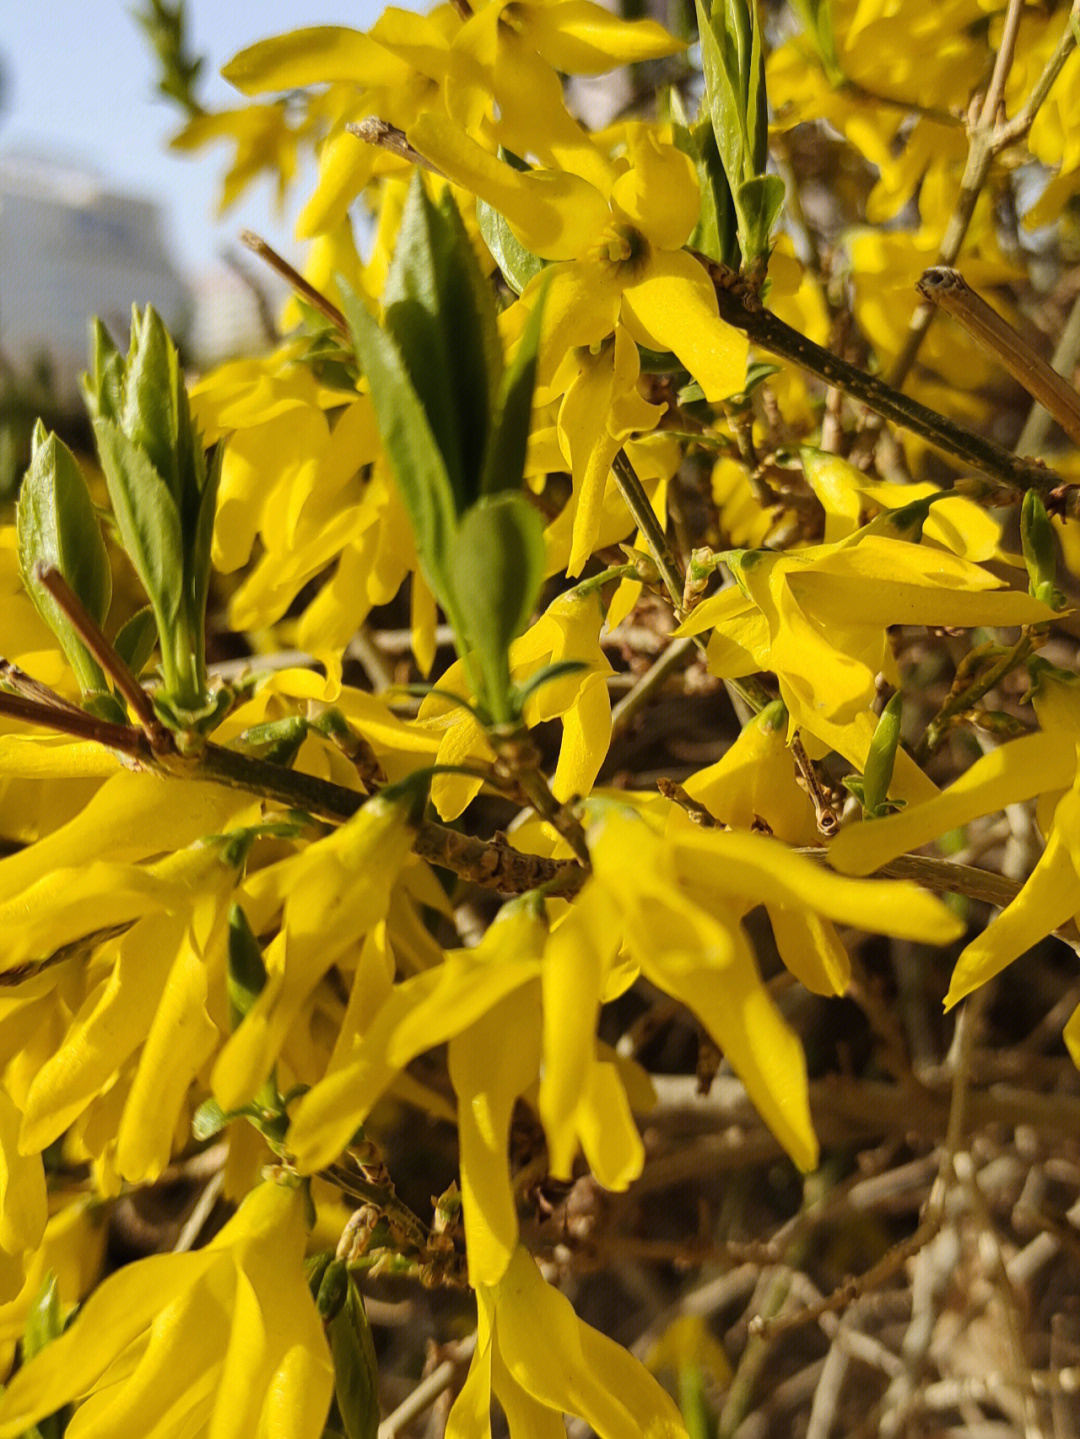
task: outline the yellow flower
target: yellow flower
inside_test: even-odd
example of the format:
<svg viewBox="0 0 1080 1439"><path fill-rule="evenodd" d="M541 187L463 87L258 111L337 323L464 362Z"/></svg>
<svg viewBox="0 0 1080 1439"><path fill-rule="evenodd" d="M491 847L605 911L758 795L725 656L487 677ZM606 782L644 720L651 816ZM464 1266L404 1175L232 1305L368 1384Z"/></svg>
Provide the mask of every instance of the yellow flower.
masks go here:
<svg viewBox="0 0 1080 1439"><path fill-rule="evenodd" d="M99 945L87 968L82 999L54 1051L33 1077L26 1097L20 1144L27 1153L45 1149L93 1107L103 1105L115 1112L116 1124L102 1140L117 1174L130 1182L153 1182L167 1165L192 1082L216 1048L220 1031L209 1013L215 988L224 992L224 932L229 898L240 875L217 845L202 845L173 855L143 872L160 887L135 896L140 917L123 935ZM90 865L86 873L117 867ZM89 910L93 895L81 900Z"/></svg>
<svg viewBox="0 0 1080 1439"><path fill-rule="evenodd" d="M70 1306L82 1300L98 1280L105 1258L107 1234L107 1210L94 1195L83 1194L71 1199L49 1217L40 1243L28 1260L25 1282L16 1297L0 1305L0 1375L6 1376L10 1371L18 1342L24 1335L27 1319L40 1293L43 1282L50 1273L56 1277L59 1300L63 1306Z"/></svg>
<svg viewBox="0 0 1080 1439"><path fill-rule="evenodd" d="M0 1088L0 1304L6 1304L18 1296L26 1278L27 1262L41 1244L47 1223L47 1199L44 1172L40 1156L20 1154L17 1144L21 1115L6 1090Z"/></svg>
<svg viewBox="0 0 1080 1439"><path fill-rule="evenodd" d="M159 1439L316 1439L323 1433L333 1382L329 1352L302 1269L306 1236L303 1193L268 1183L255 1188L222 1231L200 1252L154 1256L127 1266L107 1279L87 1300L73 1326L18 1372L0 1398L0 1439L16 1439L43 1418L72 1401L79 1405L72 1429L87 1439L108 1435L155 1435Z"/></svg>
<svg viewBox="0 0 1080 1439"><path fill-rule="evenodd" d="M895 511L936 494L942 496L929 510L922 530L927 539L955 554L976 563L1000 558L1001 524L983 508L963 495L951 494L928 482L903 484L875 481L841 456L803 446L801 452L805 478L825 510L824 543L838 542L858 532L870 512Z"/></svg>
<svg viewBox="0 0 1080 1439"><path fill-rule="evenodd" d="M356 815L326 837L254 877L248 888L256 890L266 924L283 902L281 930L265 951L266 984L218 1057L212 1074L212 1087L224 1110L234 1110L250 1102L269 1074L302 1007L332 965L386 917L394 884L412 849L414 834L411 824L413 796L378 795L366 802Z"/></svg>
<svg viewBox="0 0 1080 1439"><path fill-rule="evenodd" d="M563 735L556 770L551 783L552 792L561 802L588 793L606 756L611 734L611 712L606 680L612 669L599 644L599 634L605 618L599 592L570 590L557 597L537 622L511 645L509 655L512 681L519 685L542 666L569 661L580 661L586 668L541 685L527 699L523 717L528 728L556 718L562 721ZM441 733L436 763L450 765L495 759L483 730L471 713L434 695L423 702L419 718ZM480 790L482 782L467 775L435 775L432 785L432 800L441 816L448 820L458 817ZM464 667L459 660L439 679L439 688L466 696Z"/></svg>
<svg viewBox="0 0 1080 1439"><path fill-rule="evenodd" d="M967 825L972 819L1040 795L1037 816L1047 839L1046 849L1015 899L960 953L945 1002L948 1009L982 984L1080 910L1080 761L1076 738L1080 730L1080 697L1074 676L1058 677L1047 667L1040 671L1033 698L1043 731L1003 745L978 759L953 785L936 797L881 820L860 823L841 832L829 849L830 862L844 873L864 874L946 832Z"/></svg>
<svg viewBox="0 0 1080 1439"><path fill-rule="evenodd" d="M276 178L279 203L283 199L296 172L298 147L303 138L303 127L290 126L286 104L280 102L194 116L171 141L172 149L195 150L222 140L232 142L234 149L233 161L223 180L219 211L224 212L237 202L251 183L265 170Z"/></svg>
<svg viewBox="0 0 1080 1439"><path fill-rule="evenodd" d="M872 733L869 711L879 671L897 680L886 631L892 625L1005 626L1040 623L1053 618L1051 609L1024 593L1002 589L1002 581L972 563L946 551L879 533L882 518L843 541L792 552L735 551L728 561L738 583L703 601L675 633L683 636L713 629L707 653L711 672L727 679L774 670L794 727L803 728L862 768ZM911 762L899 754L892 794L913 799L919 790Z"/></svg>
<svg viewBox="0 0 1080 1439"><path fill-rule="evenodd" d="M686 1429L672 1400L643 1366L616 1343L579 1319L567 1299L545 1283L528 1252L518 1247L503 1278L495 1285L478 1287L477 1345L467 1379L446 1422L446 1439L491 1439L490 1410L493 1395L507 1418L511 1439L562 1434L564 1414L582 1418L601 1439L686 1439Z"/></svg>
<svg viewBox="0 0 1080 1439"><path fill-rule="evenodd" d="M705 268L682 249L696 222L701 201L693 162L642 123L626 126L626 159L610 163L594 145L587 179L579 155L565 161L573 168L520 172L495 158L443 115L427 111L409 131L410 142L450 178L500 211L521 243L533 253L558 262L533 279L522 294L522 303L530 308L545 284L544 335L537 380L544 385L569 350L601 343L620 321L636 341L652 349L673 351L701 385L707 398L715 401L743 389L748 348L747 339L719 319L714 289Z"/></svg>
<svg viewBox="0 0 1080 1439"><path fill-rule="evenodd" d="M739 919L755 905L766 903L771 911L804 912L874 931L946 943L961 927L940 902L909 885L881 883L875 888L836 888L827 872L770 838L700 829L672 805L654 810L668 818L668 830L626 804L598 803L586 830L594 873L552 938L544 970L544 1074L538 1099L549 1142L552 1172L565 1178L571 1171L589 1053L583 1037L592 1032L619 943L646 979L694 1012L728 1059L767 1125L801 1169L814 1168L818 1151L809 1112L805 1064L801 1046L768 995ZM816 961L828 987L835 988L831 956Z"/></svg>
<svg viewBox="0 0 1080 1439"><path fill-rule="evenodd" d="M542 973L551 962L546 926L535 896L504 907L475 950L450 951L442 963L383 992L381 1003L353 1004L326 1075L295 1107L286 1143L302 1171L312 1172L334 1160L383 1094L415 1056L448 1041L449 1072L457 1097L461 1184L470 1279L474 1285L496 1283L506 1271L518 1238L516 1205L508 1169L507 1147L514 1104L534 1090L541 1068L541 1032L561 1020L547 1016L542 1001ZM575 1138L579 1137L598 1181L609 1189L622 1190L641 1171L643 1149L631 1116L624 1078L642 1095L636 1069L599 1050L591 1030L580 1037L585 1056Z"/></svg>
<svg viewBox="0 0 1080 1439"><path fill-rule="evenodd" d="M930 164L942 170L962 165L966 149L963 127L945 118L963 111L975 86L982 83L989 56L970 31L982 18L979 0L946 0L942 5L899 5L879 0L832 0L827 12L835 40L837 74L831 74L804 34L788 41L770 56L767 71L769 94L780 125L786 130L806 121L826 121L877 168L880 175L866 207L875 222L891 218L913 194ZM924 111L912 121L910 111Z"/></svg>
<svg viewBox="0 0 1080 1439"><path fill-rule="evenodd" d="M615 325L614 339L574 353L572 363L578 372L567 388L558 413L558 436L565 458L570 462L574 488L573 540L566 571L570 577L578 576L597 544L602 521L602 506L612 461L630 435L654 429L666 407L647 403L636 390L640 369L638 350L623 324Z"/></svg>

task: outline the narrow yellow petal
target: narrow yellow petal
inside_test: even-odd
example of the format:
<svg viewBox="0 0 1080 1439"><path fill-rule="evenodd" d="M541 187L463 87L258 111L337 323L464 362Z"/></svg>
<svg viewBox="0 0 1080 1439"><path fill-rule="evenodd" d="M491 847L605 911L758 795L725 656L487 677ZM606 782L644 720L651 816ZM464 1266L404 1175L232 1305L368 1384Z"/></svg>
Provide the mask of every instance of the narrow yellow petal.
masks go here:
<svg viewBox="0 0 1080 1439"><path fill-rule="evenodd" d="M960 828L979 816L992 813L1046 791L1069 788L1076 772L1076 744L1072 735L1033 734L1005 744L977 760L958 780L936 797L885 818L852 825L844 829L829 848L830 864L845 874L866 875L898 855L912 851L949 830Z"/></svg>
<svg viewBox="0 0 1080 1439"><path fill-rule="evenodd" d="M584 252L609 216L606 198L594 185L572 173L551 170L518 172L482 148L444 114L426 110L408 131L409 143L450 178L500 211L521 243L533 253L554 260L572 259Z"/></svg>
<svg viewBox="0 0 1080 1439"><path fill-rule="evenodd" d="M707 400L717 401L741 391L745 385L749 344L745 337L719 318L714 290L704 267L682 250L653 250L641 275L624 288L622 316L636 339L654 348L673 351L701 385Z"/></svg>

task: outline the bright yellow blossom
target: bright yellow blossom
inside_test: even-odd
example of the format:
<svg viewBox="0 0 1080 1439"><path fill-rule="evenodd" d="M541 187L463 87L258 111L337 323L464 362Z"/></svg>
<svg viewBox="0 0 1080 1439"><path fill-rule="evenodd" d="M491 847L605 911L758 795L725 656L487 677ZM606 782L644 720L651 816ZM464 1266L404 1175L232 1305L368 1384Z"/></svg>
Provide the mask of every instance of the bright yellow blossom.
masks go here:
<svg viewBox="0 0 1080 1439"><path fill-rule="evenodd" d="M586 828L594 874L552 938L553 954L544 972L545 1068L539 1097L554 1174L567 1176L572 1163L580 1102L587 1091L582 1035L592 1032L612 961L620 941L644 977L695 1013L728 1059L766 1123L800 1168L814 1168L818 1151L809 1112L805 1066L801 1046L768 995L739 919L756 904L813 914L863 928L944 942L960 927L940 902L908 885L837 889L823 870L769 838L703 829L686 821L669 823L666 833L628 806L605 802ZM828 976L830 959L818 962ZM670 805L669 820L681 814ZM831 975L823 987L836 988Z"/></svg>
<svg viewBox="0 0 1080 1439"><path fill-rule="evenodd" d="M696 222L701 201L693 162L645 125L628 125L625 160L605 163L606 174L586 177L573 168L519 172L496 158L443 116L428 111L409 131L410 143L454 181L502 213L520 242L535 254L559 262L529 283L521 300L529 308L545 285L544 333L538 377L544 384L569 350L601 343L620 321L636 341L655 350L672 351L700 383L707 399L718 400L744 388L748 344L744 337L719 319L713 285L704 267L682 249Z"/></svg>
<svg viewBox="0 0 1080 1439"><path fill-rule="evenodd" d="M582 1418L601 1439L686 1439L686 1429L672 1400L642 1365L617 1344L577 1318L568 1300L545 1282L528 1252L518 1247L503 1278L497 1284L477 1289L478 1321L476 1351L465 1383L446 1422L446 1439L491 1439L490 1409L493 1396L507 1417L511 1439L544 1439L564 1432L563 1414Z"/></svg>
<svg viewBox="0 0 1080 1439"><path fill-rule="evenodd" d="M249 1195L235 1216L205 1248L193 1253L157 1255L125 1267L105 1281L85 1303L74 1325L21 1369L0 1397L0 1439L16 1439L42 1418L74 1401L79 1407L70 1431L87 1439L151 1433L161 1439L317 1439L322 1434L332 1391L332 1372L327 1344L301 1267L306 1237L303 1193L264 1182Z"/></svg>
<svg viewBox="0 0 1080 1439"><path fill-rule="evenodd" d="M288 1033L305 1001L331 966L387 915L392 886L411 851L414 836L410 823L413 798L376 796L331 834L256 876L251 880L267 922L283 901L281 929L266 951L267 983L215 1062L212 1080L214 1092L226 1111L249 1103L270 1073Z"/></svg>
<svg viewBox="0 0 1080 1439"><path fill-rule="evenodd" d="M556 798L563 801L589 792L606 754L611 736L611 710L606 681L612 669L598 641L604 618L602 601L598 591L570 591L559 596L540 619L511 645L509 654L512 681L519 685L542 666L569 661L581 662L583 669L539 686L527 699L523 717L527 728L558 718L563 725L563 739L551 789ZM460 764L470 761L489 762L495 758L481 726L470 712L434 694L421 705L420 718L441 734L437 764ZM442 818L455 819L479 792L483 780L469 776L451 774L434 776L431 796ZM465 695L463 667L459 661L439 679L439 689Z"/></svg>
<svg viewBox="0 0 1080 1439"><path fill-rule="evenodd" d="M804 728L862 768L870 736L866 719L879 671L896 678L886 631L892 625L1009 626L1045 622L1054 612L1026 594L1004 589L1001 581L987 571L947 551L880 533L873 524L845 540L792 552L736 551L729 562L738 583L701 602L676 633L697 635L712 627L708 650L709 670L723 678L736 678L761 671L774 670L794 727ZM896 772L896 785L908 783L906 762Z"/></svg>
<svg viewBox="0 0 1080 1439"><path fill-rule="evenodd" d="M978 760L940 796L884 819L856 825L842 832L830 847L830 862L844 873L867 874L897 855L912 850L943 833L1037 795L1039 823L1047 837L1046 849L1014 900L960 953L945 1003L948 1008L980 986L1065 921L1080 913L1080 760L1076 741L1080 730L1080 694L1071 676L1063 680L1044 668L1034 691L1033 701L1042 726L1041 732L1003 745Z"/></svg>

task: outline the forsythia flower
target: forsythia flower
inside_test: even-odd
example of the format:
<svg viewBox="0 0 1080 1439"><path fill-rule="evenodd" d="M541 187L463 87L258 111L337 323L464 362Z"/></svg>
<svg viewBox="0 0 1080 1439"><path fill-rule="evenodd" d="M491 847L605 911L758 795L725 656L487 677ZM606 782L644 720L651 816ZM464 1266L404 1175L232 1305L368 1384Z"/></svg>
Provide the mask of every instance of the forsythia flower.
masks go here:
<svg viewBox="0 0 1080 1439"><path fill-rule="evenodd" d="M675 633L694 635L713 628L707 654L711 672L727 679L774 670L793 725L804 728L862 769L872 731L867 712L874 697L876 673L896 676L886 632L891 625L1010 626L1043 622L1053 617L1050 608L1026 594L1002 589L1002 582L985 570L946 551L875 532L879 521L845 540L792 552L734 551L727 561L738 583L703 601ZM897 764L897 785L905 783L914 765Z"/></svg>
<svg viewBox="0 0 1080 1439"><path fill-rule="evenodd" d="M267 921L283 901L281 929L264 954L268 980L217 1059L212 1078L214 1092L226 1111L250 1102L270 1072L299 1010L331 966L386 917L394 884L411 852L414 834L410 821L415 802L413 795L384 795L369 799L351 820L294 856L255 875L249 885Z"/></svg>
<svg viewBox="0 0 1080 1439"><path fill-rule="evenodd" d="M543 684L530 695L523 710L527 727L559 718L564 734L551 790L557 799L564 801L589 792L606 755L611 735L611 709L606 680L612 669L598 642L604 618L601 596L595 589L583 592L570 590L556 598L537 622L511 645L509 653L512 680L519 685L539 667L569 661L581 662L583 669ZM446 701L434 694L421 705L420 718L442 733L436 763L446 765L494 758L487 738L475 718L462 707L446 708ZM435 775L432 786L432 799L442 818L449 820L458 817L481 789L482 780L460 775ZM440 679L439 689L464 694L464 668L459 661Z"/></svg>
<svg viewBox="0 0 1080 1439"><path fill-rule="evenodd" d="M840 834L829 849L831 864L846 873L863 874L949 830L962 827L975 818L1039 795L1038 818L1048 841L1043 854L1013 902L967 946L958 958L945 1004L947 1009L992 977L1068 919L1080 913L1080 754L1076 745L1080 727L1080 696L1072 675L1059 682L1049 668L1036 666L1037 679L1033 700L1043 731L1001 746L976 761L952 786L931 800L884 819L856 825Z"/></svg>
<svg viewBox="0 0 1080 1439"><path fill-rule="evenodd" d="M696 1014L744 1083L752 1101L781 1144L803 1170L815 1167L818 1151L809 1111L803 1049L771 1000L739 920L755 904L814 914L874 931L945 942L961 928L940 902L909 885L890 883L874 888L836 888L827 872L768 838L700 829L671 805L666 834L626 804L599 802L587 830L593 874L553 938L544 968L544 1071L538 1103L548 1136L552 1173L567 1177L571 1168L590 1051L582 1040L593 1031L613 959L620 942L644 977Z"/></svg>
<svg viewBox="0 0 1080 1439"><path fill-rule="evenodd" d="M446 1439L491 1439L490 1407L494 1396L507 1418L511 1439L563 1433L563 1413L583 1419L601 1439L685 1439L687 1431L673 1402L642 1365L617 1344L577 1318L567 1299L545 1283L528 1252L518 1247L503 1278L496 1284L477 1288L478 1324L476 1349L466 1381L446 1422Z"/></svg>
<svg viewBox="0 0 1080 1439"><path fill-rule="evenodd" d="M42 1419L71 1402L80 1404L70 1432L89 1439L111 1435L153 1435L163 1439L313 1439L322 1434L333 1386L330 1356L302 1268L306 1234L302 1191L264 1182L249 1194L234 1217L205 1248L193 1253L157 1255L129 1265L107 1279L87 1300L73 1326L18 1372L0 1398L0 1439L16 1439Z"/></svg>
<svg viewBox="0 0 1080 1439"><path fill-rule="evenodd" d="M657 350L672 350L700 383L708 399L719 400L744 388L748 342L719 318L713 285L704 267L682 249L697 221L700 199L693 162L645 125L627 126L627 159L602 163L595 179L569 169L521 172L497 159L444 117L429 111L409 130L409 142L445 174L502 213L520 242L534 253L557 262L528 283L521 304L531 308L544 285L544 339L538 376L543 384L571 349L600 344L621 322L637 342Z"/></svg>
<svg viewBox="0 0 1080 1439"><path fill-rule="evenodd" d="M516 1206L507 1163L507 1145L514 1102L535 1090L541 1063L542 974L549 963L548 933L535 896L505 907L475 950L450 951L443 963L401 982L367 1013L349 1016L364 1027L356 1033L347 1019L327 1075L296 1105L286 1142L302 1171L311 1172L333 1161L402 1069L420 1053L449 1041L449 1071L458 1099L461 1184L470 1280L475 1285L496 1283L507 1270L518 1236ZM583 1037L591 1059L586 1063L576 1131L598 1180L608 1189L621 1190L640 1173L644 1152L631 1116L623 1076L633 1081L635 1067L598 1055L594 1034Z"/></svg>

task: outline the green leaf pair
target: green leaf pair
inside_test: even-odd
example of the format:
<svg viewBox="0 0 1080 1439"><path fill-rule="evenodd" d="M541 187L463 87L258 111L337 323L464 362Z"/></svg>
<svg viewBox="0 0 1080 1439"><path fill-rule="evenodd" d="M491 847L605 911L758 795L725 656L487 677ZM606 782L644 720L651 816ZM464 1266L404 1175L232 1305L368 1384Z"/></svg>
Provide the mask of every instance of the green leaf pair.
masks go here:
<svg viewBox="0 0 1080 1439"><path fill-rule="evenodd" d="M496 304L449 191L435 204L418 173L413 180L383 298L384 319L381 327L360 298L341 282L347 317L358 357L369 384L382 439L413 527L421 569L450 622L478 704L495 724L514 721L507 648L528 622L542 583L544 566L543 522L521 491L542 307L534 307L512 364L505 366L496 323Z"/></svg>
<svg viewBox="0 0 1080 1439"><path fill-rule="evenodd" d="M701 143L701 162L691 149L687 149L710 188L710 200L702 208L721 217L730 205L736 216L737 246L747 271L763 275L767 265L770 236L783 204L784 185L778 176L766 174L768 121L762 38L755 0L696 0L705 90L705 101L723 174L718 175ZM727 252L714 257L733 267L739 265L735 242L721 228L717 237Z"/></svg>
<svg viewBox="0 0 1080 1439"><path fill-rule="evenodd" d="M208 468L199 436L192 421L179 356L161 318L149 305L142 313L133 310L130 349L124 358L99 320L92 328L92 372L84 377L84 392L120 537L149 598L161 648L164 689L159 698L173 724L196 729L209 715L205 658L205 615L210 575L210 547L220 469L220 449Z"/></svg>

